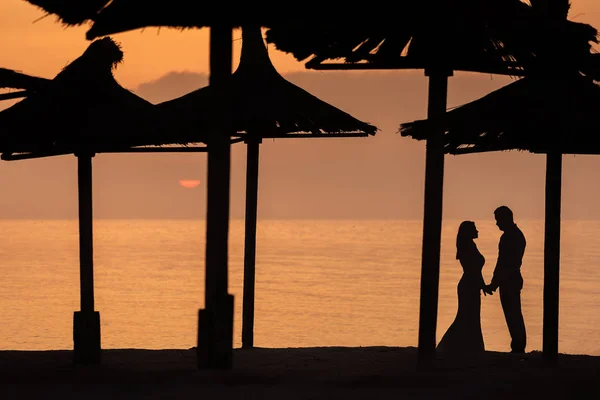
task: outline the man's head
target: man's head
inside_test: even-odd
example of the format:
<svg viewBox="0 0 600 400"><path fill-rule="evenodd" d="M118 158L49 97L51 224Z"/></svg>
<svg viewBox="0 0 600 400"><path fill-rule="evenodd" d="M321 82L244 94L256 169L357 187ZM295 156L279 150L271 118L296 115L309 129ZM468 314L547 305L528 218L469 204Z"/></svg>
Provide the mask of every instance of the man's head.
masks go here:
<svg viewBox="0 0 600 400"><path fill-rule="evenodd" d="M496 224L501 231L505 231L508 228L514 225L513 213L511 209L503 205L494 210L494 215L496 220Z"/></svg>

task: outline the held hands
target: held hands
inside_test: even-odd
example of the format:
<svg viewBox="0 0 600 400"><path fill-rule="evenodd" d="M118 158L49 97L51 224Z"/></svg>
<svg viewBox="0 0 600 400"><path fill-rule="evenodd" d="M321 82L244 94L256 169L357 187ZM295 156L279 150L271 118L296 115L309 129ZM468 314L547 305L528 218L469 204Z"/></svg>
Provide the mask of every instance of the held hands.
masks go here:
<svg viewBox="0 0 600 400"><path fill-rule="evenodd" d="M484 294L485 295L490 294L488 295L493 295L494 291L491 287L491 285L484 285L484 288L483 286L482 290Z"/></svg>

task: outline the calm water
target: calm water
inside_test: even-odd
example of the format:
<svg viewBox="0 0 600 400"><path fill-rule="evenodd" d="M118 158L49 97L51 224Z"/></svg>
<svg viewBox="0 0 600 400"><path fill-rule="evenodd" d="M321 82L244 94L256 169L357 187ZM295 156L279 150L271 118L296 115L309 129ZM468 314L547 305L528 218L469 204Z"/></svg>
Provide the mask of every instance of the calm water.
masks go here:
<svg viewBox="0 0 600 400"><path fill-rule="evenodd" d="M417 346L422 221L260 221L258 225L255 344L260 347L353 346ZM197 309L203 307L204 221L145 220L99 220L94 223L96 308L101 314L103 348L188 348L196 345ZM72 349L72 314L79 309L78 221L19 221L1 221L0 265L2 269L0 296L0 349ZM560 324L560 352L600 355L600 221L563 221ZM528 332L528 351L542 348L542 279L543 221L531 220L518 222L529 241L522 270L525 282L523 296L524 315ZM459 221L445 221L443 231L438 340L453 320L457 308L456 285L462 271L454 256L454 243ZM231 222L230 245L230 293L235 295L235 347L240 347L243 253L243 220ZM497 294L482 298L482 326L487 350L509 351L509 337ZM497 244L500 234L492 221L478 221L480 236L477 243L486 260L484 279L490 281L497 254Z"/></svg>

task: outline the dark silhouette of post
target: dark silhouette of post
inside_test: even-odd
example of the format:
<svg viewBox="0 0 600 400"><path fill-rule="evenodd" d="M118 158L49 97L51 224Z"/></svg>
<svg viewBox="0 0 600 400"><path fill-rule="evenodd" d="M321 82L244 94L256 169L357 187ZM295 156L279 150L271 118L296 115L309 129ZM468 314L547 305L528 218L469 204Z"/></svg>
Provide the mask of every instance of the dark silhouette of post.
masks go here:
<svg viewBox="0 0 600 400"><path fill-rule="evenodd" d="M233 296L228 293L228 238L230 195L230 168L231 148L230 139L233 127L230 86L232 65L232 27L226 23L210 27L210 85L219 85L224 91L224 95L218 97L217 115L213 115L213 122L208 142L206 244L205 265L205 308L199 311L197 358L198 367L202 369L228 369L232 367L233 344Z"/></svg>
<svg viewBox="0 0 600 400"><path fill-rule="evenodd" d="M242 324L242 348L252 348L254 345L254 320L255 298L255 268L256 246L257 211L258 189L259 155L259 147L262 140L260 137L253 137L247 140L246 194L245 225L244 271L243 303Z"/></svg>
<svg viewBox="0 0 600 400"><path fill-rule="evenodd" d="M100 331L100 313L94 310L93 248L93 217L92 194L92 160L93 154L84 153L76 154L78 162L79 244L80 272L80 311L74 312L74 363L79 364L92 364L99 363L101 358Z"/></svg>
<svg viewBox="0 0 600 400"><path fill-rule="evenodd" d="M547 153L545 199L545 229L544 252L544 276L543 299L543 357L546 362L555 363L558 357L558 333L559 309L560 250L561 210L562 162L562 154L558 151L552 150Z"/></svg>
<svg viewBox="0 0 600 400"><path fill-rule="evenodd" d="M442 219L444 166L443 130L437 126L431 132L426 143L426 159L422 251L418 347L418 362L429 361L435 359L436 345L436 334L439 288L440 256ZM452 75L452 71L441 69L426 69L425 74L429 79L428 118L444 117L446 111L447 99L448 77Z"/></svg>

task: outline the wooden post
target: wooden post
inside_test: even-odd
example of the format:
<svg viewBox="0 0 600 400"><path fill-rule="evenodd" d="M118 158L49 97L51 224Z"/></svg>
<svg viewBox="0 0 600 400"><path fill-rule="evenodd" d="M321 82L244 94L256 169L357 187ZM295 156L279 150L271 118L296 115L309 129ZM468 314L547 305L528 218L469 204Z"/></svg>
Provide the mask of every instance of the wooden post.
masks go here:
<svg viewBox="0 0 600 400"><path fill-rule="evenodd" d="M558 334L559 310L560 251L561 207L562 163L562 153L554 151L547 153L545 200L545 229L544 252L544 276L543 299L543 359L549 363L555 363L558 358Z"/></svg>
<svg viewBox="0 0 600 400"><path fill-rule="evenodd" d="M100 342L100 313L94 310L93 248L93 220L92 189L92 154L76 154L78 162L79 242L80 272L80 311L74 313L74 363L79 364L94 364L100 362L101 349Z"/></svg>
<svg viewBox="0 0 600 400"><path fill-rule="evenodd" d="M426 144L426 161L423 226L419 323L418 346L418 362L431 361L435 358L437 313L438 307L441 235L442 220L444 165L443 130L437 126L429 135ZM446 111L448 78L453 72L445 70L426 70L425 75L429 77L428 118L438 118L443 117Z"/></svg>
<svg viewBox="0 0 600 400"><path fill-rule="evenodd" d="M256 250L257 211L258 189L259 155L259 147L261 142L261 138L252 138L247 141L246 195L245 226L244 271L243 303L242 324L242 348L252 348L254 345L254 322L255 300L255 272Z"/></svg>
<svg viewBox="0 0 600 400"><path fill-rule="evenodd" d="M231 149L230 140L233 128L230 87L232 64L232 26L225 24L210 27L210 85L218 85L224 96L218 97L217 113L214 117L208 143L206 240L205 267L205 309L199 310L197 360L198 367L202 369L229 369L232 365L233 343L233 296L228 293L228 240L230 193L230 165Z"/></svg>

